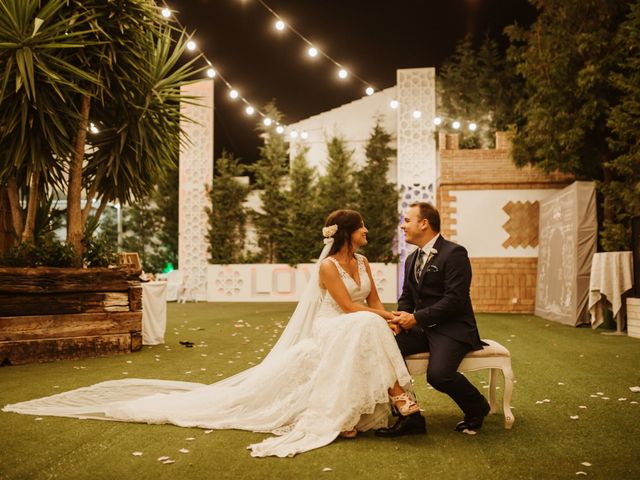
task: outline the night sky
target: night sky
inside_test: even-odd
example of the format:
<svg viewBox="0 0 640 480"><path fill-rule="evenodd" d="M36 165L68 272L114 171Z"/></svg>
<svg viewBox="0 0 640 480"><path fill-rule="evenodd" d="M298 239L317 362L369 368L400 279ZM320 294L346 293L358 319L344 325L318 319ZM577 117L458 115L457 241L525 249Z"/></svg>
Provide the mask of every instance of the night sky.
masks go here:
<svg viewBox="0 0 640 480"><path fill-rule="evenodd" d="M437 68L453 53L456 43L469 33L478 42L487 32L506 46L502 30L511 23L530 24L536 11L526 0L265 0L266 4L308 39L347 68L380 90L395 85L396 69L433 66ZM167 5L177 11L177 17L189 31L194 31L198 46L232 85L255 106L261 107L273 98L284 115L284 123L291 123L363 97L363 85L354 79L339 80L334 65L319 57L312 59L306 55L307 46L290 31L278 32L274 27L275 18L255 0L167 0ZM242 103L229 99L226 85L216 81L215 137L215 151L216 159L224 147L249 164L257 159L259 140L255 131L256 117L247 117Z"/></svg>

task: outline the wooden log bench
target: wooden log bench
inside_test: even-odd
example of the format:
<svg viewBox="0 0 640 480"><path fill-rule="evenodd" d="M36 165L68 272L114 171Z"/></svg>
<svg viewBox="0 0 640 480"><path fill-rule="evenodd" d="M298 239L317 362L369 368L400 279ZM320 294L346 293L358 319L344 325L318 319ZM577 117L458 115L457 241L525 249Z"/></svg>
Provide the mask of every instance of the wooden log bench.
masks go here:
<svg viewBox="0 0 640 480"><path fill-rule="evenodd" d="M129 267L112 268L16 268L0 267L0 365L11 365L127 353L140 350L142 346L142 291L139 280L140 269Z"/></svg>
<svg viewBox="0 0 640 480"><path fill-rule="evenodd" d="M495 413L497 409L496 392L498 371L502 372L504 380L503 407L505 422L505 429L510 429L515 421L511 408L511 401L513 389L513 373L511 363L510 351L496 341L483 339L488 345L481 350L473 351L467 354L462 361L458 369L461 373L486 369L490 369L489 382L489 403L491 407L490 413ZM429 352L424 352L404 357L411 376L426 374L429 358Z"/></svg>

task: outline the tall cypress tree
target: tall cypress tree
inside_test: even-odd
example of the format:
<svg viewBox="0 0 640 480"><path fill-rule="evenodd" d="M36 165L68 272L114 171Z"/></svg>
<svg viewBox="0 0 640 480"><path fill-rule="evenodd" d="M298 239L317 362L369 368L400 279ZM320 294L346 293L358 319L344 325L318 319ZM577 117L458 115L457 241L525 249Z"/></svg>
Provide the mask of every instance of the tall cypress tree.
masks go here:
<svg viewBox="0 0 640 480"><path fill-rule="evenodd" d="M379 119L375 125L368 140L365 150L366 156L366 163L356 174L358 201L359 210L362 214L369 232L369 242L363 250L370 261L390 263L397 260L397 256L393 252L394 240L396 235L399 217L398 212L398 192L395 184L388 181L387 176L391 160L396 154L396 150L390 147L392 136L381 126Z"/></svg>
<svg viewBox="0 0 640 480"><path fill-rule="evenodd" d="M321 233L322 223L318 210L317 202L318 196L317 173L315 168L309 166L306 159L308 147L303 147L296 155L292 161L290 175L290 189L287 193L287 202L289 206L289 238L285 248L283 261L290 264L306 263L316 258L321 249L322 243L322 237Z"/></svg>
<svg viewBox="0 0 640 480"><path fill-rule="evenodd" d="M323 220L331 212L338 209L354 208L357 199L352 162L353 151L348 150L343 139L339 137L333 137L327 144L328 158L326 169L326 174L319 179L319 196L318 200L319 214Z"/></svg>
<svg viewBox="0 0 640 480"><path fill-rule="evenodd" d="M608 165L614 177L604 189L604 193L610 198L612 219L605 221L601 239L603 248L608 251L631 249L630 218L640 214L640 48L640 1L635 2L627 18L620 27L616 36L616 42L618 49L626 53L619 63L619 71L612 74L611 81L621 96L618 104L612 109L607 125L613 131L609 141L614 157Z"/></svg>
<svg viewBox="0 0 640 480"><path fill-rule="evenodd" d="M207 236L209 243L210 263L217 264L224 264L241 263L243 259L245 232L247 213L243 204L249 192L249 187L237 181L236 177L242 175L243 170L237 159L227 152L223 152L221 157L215 162L215 174L209 194L211 202L211 207L207 207L206 211L209 217L209 230Z"/></svg>
<svg viewBox="0 0 640 480"><path fill-rule="evenodd" d="M256 187L261 190L261 212L253 212L252 218L258 235L258 244L267 263L275 263L284 260L282 251L288 239L288 204L285 192L285 184L289 161L287 147L283 135L276 132L276 123L280 121L282 116L273 102L265 106L265 113L272 121L271 125L259 124L258 128L265 143L260 149L260 159L251 167L255 175Z"/></svg>

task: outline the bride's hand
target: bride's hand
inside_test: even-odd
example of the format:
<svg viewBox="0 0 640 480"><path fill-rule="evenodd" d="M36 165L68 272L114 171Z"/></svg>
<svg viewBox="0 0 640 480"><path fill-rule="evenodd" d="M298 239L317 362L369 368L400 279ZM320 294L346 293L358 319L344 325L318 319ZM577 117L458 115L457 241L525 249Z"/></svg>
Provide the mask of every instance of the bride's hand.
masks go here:
<svg viewBox="0 0 640 480"><path fill-rule="evenodd" d="M396 335L401 332L401 329L399 325L394 323L388 323L389 328L391 329L394 335Z"/></svg>
<svg viewBox="0 0 640 480"><path fill-rule="evenodd" d="M391 312L384 310L379 314L384 318L384 319L388 321L394 318L394 316Z"/></svg>

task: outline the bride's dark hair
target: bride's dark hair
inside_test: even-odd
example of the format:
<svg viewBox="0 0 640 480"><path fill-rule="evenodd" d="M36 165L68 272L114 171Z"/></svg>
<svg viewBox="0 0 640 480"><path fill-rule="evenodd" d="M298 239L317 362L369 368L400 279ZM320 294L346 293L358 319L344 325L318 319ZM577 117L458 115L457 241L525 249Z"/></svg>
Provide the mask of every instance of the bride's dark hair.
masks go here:
<svg viewBox="0 0 640 480"><path fill-rule="evenodd" d="M331 237L335 240L328 255L332 255L338 252L346 243L348 247L349 254L352 255L351 238L352 233L362 227L364 223L363 219L360 213L354 210L340 209L329 214L325 222L325 228L333 225L337 225L337 232Z"/></svg>

